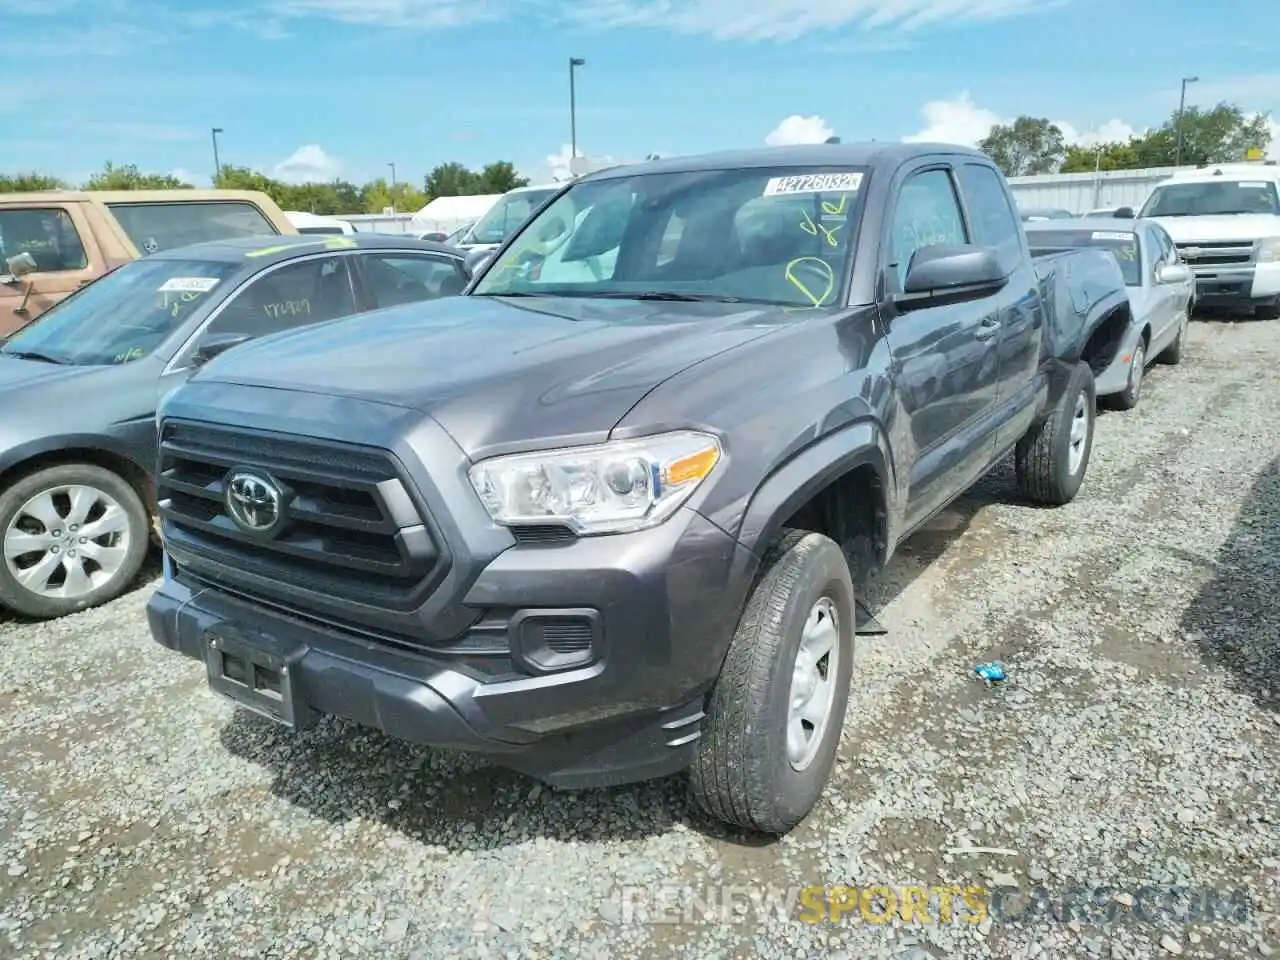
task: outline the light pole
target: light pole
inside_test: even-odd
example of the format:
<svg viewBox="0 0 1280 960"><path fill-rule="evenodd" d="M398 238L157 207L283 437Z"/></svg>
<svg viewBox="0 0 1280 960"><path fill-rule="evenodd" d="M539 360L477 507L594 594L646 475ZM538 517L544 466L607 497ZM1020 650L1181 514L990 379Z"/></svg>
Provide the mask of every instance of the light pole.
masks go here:
<svg viewBox="0 0 1280 960"><path fill-rule="evenodd" d="M213 127L211 130L212 143L215 168L214 186L216 187L220 179L221 170L218 149L218 135L224 132L222 128Z"/></svg>
<svg viewBox="0 0 1280 960"><path fill-rule="evenodd" d="M392 212L395 213L396 204L395 200L396 178L396 167L394 162L388 162L391 173L391 179L389 195L390 196Z"/></svg>
<svg viewBox="0 0 1280 960"><path fill-rule="evenodd" d="M576 100L575 71L577 67L584 66L586 61L582 58L570 57L569 62L570 112L571 134L571 150L570 175L574 173L574 161L577 157L576 140Z"/></svg>
<svg viewBox="0 0 1280 960"><path fill-rule="evenodd" d="M1198 82L1198 76L1181 78L1181 90L1179 107L1175 125L1176 132L1175 167L1181 166L1183 141L1182 122L1185 108L1186 90L1188 84Z"/></svg>

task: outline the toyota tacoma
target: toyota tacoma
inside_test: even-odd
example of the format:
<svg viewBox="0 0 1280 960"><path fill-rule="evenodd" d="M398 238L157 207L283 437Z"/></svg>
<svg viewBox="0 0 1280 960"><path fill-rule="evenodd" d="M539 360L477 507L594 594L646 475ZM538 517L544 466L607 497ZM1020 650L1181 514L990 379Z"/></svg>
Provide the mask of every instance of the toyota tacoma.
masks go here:
<svg viewBox="0 0 1280 960"><path fill-rule="evenodd" d="M462 297L389 309L252 342L211 361L162 403L157 487L166 547L164 580L147 609L158 642L204 663L214 691L294 729L335 714L418 743L484 752L510 767L564 788L615 784L688 771L695 796L714 817L765 833L786 833L817 803L833 766L849 698L855 634L875 629L858 589L890 559L896 545L1012 451L1022 494L1045 505L1074 499L1089 464L1095 413L1094 373L1111 363L1128 322L1126 287L1114 257L1095 249L1032 258L1005 180L982 153L944 145L870 143L733 152L616 167L569 183L473 272Z"/></svg>

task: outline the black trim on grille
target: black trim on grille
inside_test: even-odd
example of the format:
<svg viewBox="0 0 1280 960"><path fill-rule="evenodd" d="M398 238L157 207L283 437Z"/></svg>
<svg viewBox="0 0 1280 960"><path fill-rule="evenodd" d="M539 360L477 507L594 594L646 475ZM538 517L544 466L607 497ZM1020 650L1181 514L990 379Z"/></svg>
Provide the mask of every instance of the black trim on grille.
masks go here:
<svg viewBox="0 0 1280 960"><path fill-rule="evenodd" d="M329 597L398 610L413 609L446 574L450 563L440 534L412 496L397 461L387 452L314 439L284 436L170 420L163 425L157 479L157 496L168 546L192 572L217 581L245 586L264 578L280 583L280 600L288 604L292 587L321 592ZM271 537L247 532L232 520L225 505L226 477L238 467L267 474L286 490L284 525Z"/></svg>

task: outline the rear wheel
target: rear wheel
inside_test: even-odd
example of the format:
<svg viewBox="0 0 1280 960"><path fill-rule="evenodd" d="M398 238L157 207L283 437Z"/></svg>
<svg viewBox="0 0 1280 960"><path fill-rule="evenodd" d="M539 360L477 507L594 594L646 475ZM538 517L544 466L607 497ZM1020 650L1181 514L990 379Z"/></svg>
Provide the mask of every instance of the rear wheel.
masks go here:
<svg viewBox="0 0 1280 960"><path fill-rule="evenodd" d="M1079 362L1074 368L1055 408L1049 417L1020 440L1014 453L1018 486L1023 495L1032 500L1046 505L1063 505L1074 499L1084 479L1090 457L1096 417L1096 394L1093 374L1087 363Z"/></svg>
<svg viewBox="0 0 1280 960"><path fill-rule="evenodd" d="M44 620L102 604L121 594L138 574L149 546L150 521L141 500L128 481L108 470L88 463L46 467L21 479L0 495L0 603L23 615Z"/></svg>
<svg viewBox="0 0 1280 960"><path fill-rule="evenodd" d="M815 532L789 531L771 551L743 613L709 704L699 751L690 772L692 790L703 809L722 821L764 833L785 834L812 810L827 785L842 731L851 680L855 618L854 590L846 557L832 540Z"/></svg>
<svg viewBox="0 0 1280 960"><path fill-rule="evenodd" d="M1255 318L1259 320L1272 320L1280 318L1280 303L1274 303L1255 307L1254 312Z"/></svg>

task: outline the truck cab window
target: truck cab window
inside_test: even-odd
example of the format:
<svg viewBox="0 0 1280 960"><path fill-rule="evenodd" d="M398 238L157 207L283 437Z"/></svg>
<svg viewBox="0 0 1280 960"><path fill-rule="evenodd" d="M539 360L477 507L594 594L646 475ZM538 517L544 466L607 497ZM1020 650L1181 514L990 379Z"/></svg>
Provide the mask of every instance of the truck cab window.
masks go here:
<svg viewBox="0 0 1280 960"><path fill-rule="evenodd" d="M1016 267L1021 255L1021 243L1019 226L1006 192L996 172L985 164L967 163L959 168L959 180L973 218L974 239L977 243L994 248L998 253L1002 266L1010 272Z"/></svg>
<svg viewBox="0 0 1280 960"><path fill-rule="evenodd" d="M55 208L42 209L19 209L0 212L0 272L4 272L2 261L21 253L29 253L35 261L39 272L55 272L81 270L87 267L86 252L70 216L63 210Z"/></svg>
<svg viewBox="0 0 1280 960"><path fill-rule="evenodd" d="M904 182L893 213L890 240L890 258L898 284L898 289L902 289L911 259L916 251L926 247L943 244L964 244L968 241L958 199L949 172L941 168L913 175Z"/></svg>

